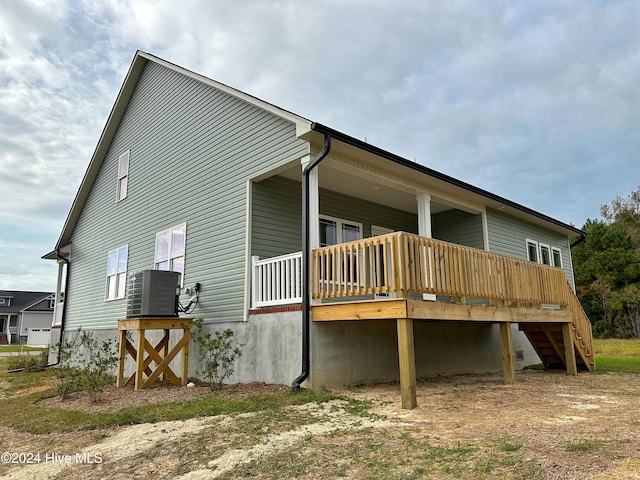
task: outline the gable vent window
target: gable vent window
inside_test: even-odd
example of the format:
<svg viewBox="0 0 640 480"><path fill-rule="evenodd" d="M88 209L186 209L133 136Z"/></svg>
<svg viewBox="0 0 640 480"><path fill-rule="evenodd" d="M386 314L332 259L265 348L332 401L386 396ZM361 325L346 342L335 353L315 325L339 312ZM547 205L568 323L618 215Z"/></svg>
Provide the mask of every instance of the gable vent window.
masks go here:
<svg viewBox="0 0 640 480"><path fill-rule="evenodd" d="M129 164L130 150L128 150L120 155L118 165L117 195L116 201L119 202L127 197L128 183L128 176Z"/></svg>
<svg viewBox="0 0 640 480"><path fill-rule="evenodd" d="M126 277L128 252L128 246L124 246L108 252L106 292L106 300L113 300L125 298Z"/></svg>
<svg viewBox="0 0 640 480"><path fill-rule="evenodd" d="M155 270L169 270L181 273L181 287L183 284L185 257L186 233L186 224L181 224L156 234Z"/></svg>

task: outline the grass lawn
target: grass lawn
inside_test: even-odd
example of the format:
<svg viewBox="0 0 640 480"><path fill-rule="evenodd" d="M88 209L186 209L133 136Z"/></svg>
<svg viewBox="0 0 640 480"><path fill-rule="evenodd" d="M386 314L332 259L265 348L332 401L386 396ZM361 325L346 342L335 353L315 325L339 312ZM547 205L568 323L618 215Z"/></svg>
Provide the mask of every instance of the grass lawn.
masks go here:
<svg viewBox="0 0 640 480"><path fill-rule="evenodd" d="M26 346L27 345L10 344L12 345L0 345L0 353L11 352L16 352L37 351L41 351L46 350L46 348Z"/></svg>
<svg viewBox="0 0 640 480"><path fill-rule="evenodd" d="M460 376L419 381L419 408L411 412L399 411L399 385L367 387L336 391L253 390L234 395L230 388L188 399L131 405L129 396L125 407L111 411L91 411L62 408L37 401L56 394L56 369L7 374L8 358L0 358L0 411L12 413L0 417L0 430L19 433L20 443L4 443L6 451L58 452L69 455L96 444L104 465L79 464L55 470L47 478L106 478L103 474L119 478L173 478L192 472L205 479L214 471L221 480L260 478L270 480L285 478L313 478L324 480L339 478L403 480L429 478L540 480L552 473L555 478L588 478L592 472L606 472L608 478L630 478L640 467L635 439L640 429L636 413L640 404L640 391L636 379L640 369L640 340L594 340L597 373L571 376L556 372L522 372L514 385L504 386L499 375ZM18 478L43 478L35 466L0 464L0 475L21 474Z"/></svg>
<svg viewBox="0 0 640 480"><path fill-rule="evenodd" d="M594 339L594 350L596 361L596 367L598 372L617 372L640 373L640 339L628 339L624 340L616 339Z"/></svg>

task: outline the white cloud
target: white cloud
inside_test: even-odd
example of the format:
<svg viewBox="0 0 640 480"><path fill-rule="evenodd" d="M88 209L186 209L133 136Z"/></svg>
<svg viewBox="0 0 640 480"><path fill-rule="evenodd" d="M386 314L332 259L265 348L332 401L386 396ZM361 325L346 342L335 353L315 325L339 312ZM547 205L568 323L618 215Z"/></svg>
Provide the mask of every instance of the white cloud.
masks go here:
<svg viewBox="0 0 640 480"><path fill-rule="evenodd" d="M238 2L230 0L200 1L147 0L63 1L0 2L0 165L5 173L0 179L0 222L19 226L48 219L60 229L136 49L144 50L335 128L556 217L580 226L588 216L598 216L598 206L639 186L636 154L640 146L638 81L640 77L640 6L637 2L517 1L476 2L366 1L315 3L283 0ZM40 254L53 247L48 239Z"/></svg>

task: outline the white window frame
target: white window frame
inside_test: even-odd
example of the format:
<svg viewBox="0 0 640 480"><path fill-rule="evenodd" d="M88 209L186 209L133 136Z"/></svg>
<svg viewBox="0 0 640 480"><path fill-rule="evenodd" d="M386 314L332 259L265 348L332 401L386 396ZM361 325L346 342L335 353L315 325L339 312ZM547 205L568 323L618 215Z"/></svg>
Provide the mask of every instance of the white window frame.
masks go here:
<svg viewBox="0 0 640 480"><path fill-rule="evenodd" d="M363 237L363 227L362 223L336 217L325 215L319 215L319 221L323 220L333 222L336 224L336 244L346 243L343 238L343 227L346 223L346 225L354 226L358 228L358 240L361 240ZM326 246L331 244L321 245L322 246Z"/></svg>
<svg viewBox="0 0 640 480"><path fill-rule="evenodd" d="M126 295L126 286L128 262L128 245L124 245L115 249L109 251L107 257L107 270L105 292L105 301L111 301L123 299ZM116 264L112 267L111 262L113 257Z"/></svg>
<svg viewBox="0 0 640 480"><path fill-rule="evenodd" d="M536 263L547 265L563 269L562 258L562 252L561 248L551 246L547 244L532 240L527 238L526 241L526 251L527 259ZM532 260L529 254L530 252L529 247L531 246L535 247L537 258L536 260ZM543 263L543 250L547 251L549 255L549 263ZM559 260L559 265L556 261L556 255Z"/></svg>
<svg viewBox="0 0 640 480"><path fill-rule="evenodd" d="M556 247L551 247L551 253L552 265L558 268L563 268L562 257L562 251L560 248ZM559 261L557 265L556 263L556 254Z"/></svg>
<svg viewBox="0 0 640 480"><path fill-rule="evenodd" d="M186 222L157 233L156 235L155 252L154 269L159 270L166 270L175 271L180 273L180 287L184 286L184 277L187 227ZM159 248L160 240L166 237L166 255L163 249L162 253ZM176 245L175 241L176 237L181 231L182 239L181 244Z"/></svg>
<svg viewBox="0 0 640 480"><path fill-rule="evenodd" d="M540 263L540 254L539 243L536 241L527 238L526 241L526 255L528 260L536 263ZM530 255L530 246L532 246L535 248L536 258L532 259Z"/></svg>
<svg viewBox="0 0 640 480"><path fill-rule="evenodd" d="M1 297L0 300L0 305L4 305L6 303L6 299L3 297Z"/></svg>
<svg viewBox="0 0 640 480"><path fill-rule="evenodd" d="M551 247L547 244L539 243L539 247L540 257L539 263L546 265L552 266L553 263ZM547 264L544 260L544 253L546 250L548 258L548 262Z"/></svg>
<svg viewBox="0 0 640 480"><path fill-rule="evenodd" d="M117 180L116 199L116 203L117 203L123 200L127 197L128 189L128 182L130 154L130 150L127 150L119 156L118 161L118 175Z"/></svg>

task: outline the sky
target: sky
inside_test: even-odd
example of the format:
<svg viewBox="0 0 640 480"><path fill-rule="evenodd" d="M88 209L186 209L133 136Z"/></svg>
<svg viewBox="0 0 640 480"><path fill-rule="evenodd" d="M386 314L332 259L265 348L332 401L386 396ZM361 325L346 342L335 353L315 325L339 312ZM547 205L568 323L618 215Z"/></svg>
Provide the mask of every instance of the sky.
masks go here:
<svg viewBox="0 0 640 480"><path fill-rule="evenodd" d="M57 264L40 259L55 246L76 193L135 52L140 49L258 97L276 105L580 228L588 218L600 218L599 207L640 187L640 2L575 0L507 1L346 0L342 1L264 0L83 0L1 0L0 5L0 289L55 291Z"/></svg>

